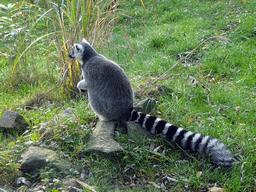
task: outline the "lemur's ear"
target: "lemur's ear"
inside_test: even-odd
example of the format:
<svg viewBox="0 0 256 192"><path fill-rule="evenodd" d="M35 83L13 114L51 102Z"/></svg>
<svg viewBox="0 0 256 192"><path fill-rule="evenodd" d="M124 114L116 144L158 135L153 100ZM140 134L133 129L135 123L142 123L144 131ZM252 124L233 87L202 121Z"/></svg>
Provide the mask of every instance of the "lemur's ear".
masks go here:
<svg viewBox="0 0 256 192"><path fill-rule="evenodd" d="M83 52L84 49L83 49L82 45L78 44L75 44L75 47L78 52Z"/></svg>
<svg viewBox="0 0 256 192"><path fill-rule="evenodd" d="M82 42L87 43L90 45L90 43L84 38L83 37Z"/></svg>

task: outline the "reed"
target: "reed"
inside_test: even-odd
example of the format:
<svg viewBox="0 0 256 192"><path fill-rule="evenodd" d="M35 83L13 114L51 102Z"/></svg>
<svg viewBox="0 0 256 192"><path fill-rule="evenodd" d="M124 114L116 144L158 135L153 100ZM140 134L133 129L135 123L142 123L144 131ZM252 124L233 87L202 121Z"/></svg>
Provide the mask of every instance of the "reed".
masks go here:
<svg viewBox="0 0 256 192"><path fill-rule="evenodd" d="M62 85L64 88L66 94L77 93L78 91L76 87L77 84L80 79L80 65L76 60L72 60L67 57L74 43L81 41L82 38L86 38L93 46L95 48L99 50L104 40L107 40L113 28L115 19L118 17L117 10L118 5L118 1L115 1L115 5L111 0L104 1L96 0L88 0L84 1L80 0L73 0L71 1L67 0L60 3L56 3L52 1L47 1L48 10L54 10L49 13L52 26L53 27L49 27L48 33L54 32L55 45L56 45L58 52L59 65L61 70L62 80Z"/></svg>

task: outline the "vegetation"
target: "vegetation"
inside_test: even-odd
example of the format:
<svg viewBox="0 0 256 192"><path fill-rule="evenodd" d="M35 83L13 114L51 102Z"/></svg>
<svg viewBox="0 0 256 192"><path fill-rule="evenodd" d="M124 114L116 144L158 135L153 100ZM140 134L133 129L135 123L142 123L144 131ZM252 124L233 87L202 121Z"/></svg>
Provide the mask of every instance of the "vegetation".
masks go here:
<svg viewBox="0 0 256 192"><path fill-rule="evenodd" d="M31 141L37 146L50 141L55 142L56 150L64 154L74 163L83 166L91 173L87 180L89 185L96 186L96 191L109 191L117 189L135 191L152 191L168 189L175 191L206 191L215 188L225 191L256 191L256 155L255 124L256 94L256 71L255 58L256 42L255 3L247 0L219 1L194 0L186 1L171 0L117 1L95 1L89 0L84 4L77 0L53 3L49 1L39 1L35 3L9 1L9 3L1 4L0 9L0 117L7 110L13 110L22 114L30 125L31 131L23 135L5 135L0 132L0 183L13 183L18 174L19 160ZM130 78L134 88L142 98L149 96L156 98L158 109L154 114L184 128L217 138L227 145L234 155L235 163L231 170L225 171L211 168L207 159L199 154L192 155L172 144L166 142L160 137L147 137L139 138L120 133L115 139L125 148L125 155L121 157L118 162L98 155L84 156L83 151L91 129L95 124L94 118L86 99L80 97L75 88L80 74L79 63L73 63L67 57L72 44L85 36L100 53L120 64ZM42 135L39 124L49 121L67 107L73 107L76 111L76 121L67 121L51 128L52 132ZM156 91L160 84L172 88L172 95L165 97L159 96ZM214 36L220 37L201 44L198 49L188 56L189 53L203 41ZM164 77L160 76L173 66ZM184 60L176 65L185 56Z"/></svg>

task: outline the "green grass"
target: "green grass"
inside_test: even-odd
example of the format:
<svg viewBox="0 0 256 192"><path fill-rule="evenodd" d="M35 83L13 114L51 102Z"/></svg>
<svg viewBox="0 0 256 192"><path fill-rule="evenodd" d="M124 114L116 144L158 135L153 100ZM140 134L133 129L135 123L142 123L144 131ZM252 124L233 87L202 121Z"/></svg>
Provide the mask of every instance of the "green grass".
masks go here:
<svg viewBox="0 0 256 192"><path fill-rule="evenodd" d="M60 78L59 66L56 57L50 57L47 53L47 44L37 42L31 50L26 52L26 58L21 63L19 73L13 86L9 86L9 76L14 60L9 57L1 56L0 67L0 116L7 110L19 111L29 123L32 129L30 133L24 136L15 135L12 139L0 134L0 182L5 181L12 183L17 174L20 156L27 148L26 142L30 140L34 141L34 145L39 145L45 141L54 141L58 146L56 150L67 155L73 163L84 167L91 173L86 181L92 186L96 186L97 191L113 191L117 189L128 191L161 191L151 183L161 184L166 176L178 180L178 182L166 182L165 187L174 191L205 191L215 184L226 191L256 191L255 175L256 157L255 137L256 133L255 113L256 105L256 57L255 2L246 0L224 1L178 1L174 0L158 1L144 0L145 10L140 1L127 0L120 3L119 12L122 16L115 20L115 24L109 40L111 40L107 49L103 46L98 48L102 54L115 61L123 67L130 79L135 90L139 90L144 98L148 92L157 88L155 84L147 88L143 88L147 83L154 80L172 66L179 61L181 55L192 50L204 40L210 37L220 35L230 39L229 43L222 41L210 41L201 46L191 57L186 67L181 63L169 72L166 79L157 81L157 85L165 85L173 90L172 96L164 97L155 96L158 107L156 115L186 129L214 137L225 143L232 153L236 161L232 169L228 171L212 169L207 158L198 154L190 154L176 146L165 142L161 137L131 136L122 133L115 138L125 148L125 155L113 160L97 155L84 156L82 152L94 123L94 116L85 99L76 100L75 97L64 95L62 88L55 88L40 102L36 99L39 95L55 87ZM51 127L52 131L45 137L41 139L37 128L40 124L50 120L67 107L72 107L76 109L76 121L66 122L59 126ZM33 110L26 110L22 108L26 103L34 99ZM151 150L161 145L164 153L156 153ZM199 81L198 85L193 84L188 80L191 75ZM2 53L14 54L1 44ZM44 30L45 22L41 19L37 28ZM50 50L55 50L54 45L50 45ZM209 92L202 85L208 88Z"/></svg>

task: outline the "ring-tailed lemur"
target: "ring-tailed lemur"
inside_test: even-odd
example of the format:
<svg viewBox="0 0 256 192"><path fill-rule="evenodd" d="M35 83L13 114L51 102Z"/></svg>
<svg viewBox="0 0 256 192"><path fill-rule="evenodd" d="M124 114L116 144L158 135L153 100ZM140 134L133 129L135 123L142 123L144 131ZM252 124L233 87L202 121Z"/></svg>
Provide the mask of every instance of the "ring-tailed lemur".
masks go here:
<svg viewBox="0 0 256 192"><path fill-rule="evenodd" d="M133 109L134 95L131 84L123 69L114 62L97 53L89 43L84 39L80 42L73 45L71 53L69 55L70 58L76 58L82 65L82 71L84 79L77 84L78 89L86 89L88 92L89 103L101 121L112 121L116 120L127 121L132 121L136 122L153 134L163 134L167 140L177 143L180 146L185 149L193 151L199 151L210 156L210 159L213 166L227 169L231 167L233 163L233 158L231 152L227 149L225 145L216 139L196 133L182 129L163 120L147 114L144 114Z"/></svg>

